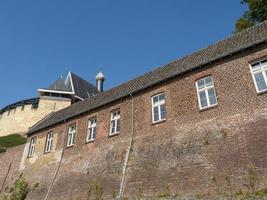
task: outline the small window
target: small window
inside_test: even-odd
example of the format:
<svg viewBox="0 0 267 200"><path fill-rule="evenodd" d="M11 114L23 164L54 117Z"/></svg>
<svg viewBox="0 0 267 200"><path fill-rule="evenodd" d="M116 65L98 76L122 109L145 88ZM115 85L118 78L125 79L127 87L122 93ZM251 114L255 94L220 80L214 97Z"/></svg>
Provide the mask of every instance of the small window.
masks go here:
<svg viewBox="0 0 267 200"><path fill-rule="evenodd" d="M165 98L165 94L163 93L156 95L152 97L152 117L153 123L154 123L165 120L166 118L166 113Z"/></svg>
<svg viewBox="0 0 267 200"><path fill-rule="evenodd" d="M251 65L251 71L255 85L258 94L262 92L267 91L267 59L260 61Z"/></svg>
<svg viewBox="0 0 267 200"><path fill-rule="evenodd" d="M87 139L87 142L94 141L96 137L96 129L97 123L96 118L93 118L89 120L88 123Z"/></svg>
<svg viewBox="0 0 267 200"><path fill-rule="evenodd" d="M111 114L110 129L110 135L114 135L119 133L120 129L120 111L117 110L117 111L112 112Z"/></svg>
<svg viewBox="0 0 267 200"><path fill-rule="evenodd" d="M73 146L75 142L76 132L76 125L74 124L69 126L68 135L67 146L70 147L68 146Z"/></svg>
<svg viewBox="0 0 267 200"><path fill-rule="evenodd" d="M213 77L212 76L208 76L206 77L201 79L196 82L197 91L198 95L198 100L200 109L203 109L211 107L217 105L217 99L215 90L214 85Z"/></svg>
<svg viewBox="0 0 267 200"><path fill-rule="evenodd" d="M47 135L47 137L45 149L45 153L47 153L51 151L52 149L53 141L54 133L53 132L49 132Z"/></svg>
<svg viewBox="0 0 267 200"><path fill-rule="evenodd" d="M37 139L35 136L33 139L32 137L29 148L28 157L33 157L34 156L35 148Z"/></svg>

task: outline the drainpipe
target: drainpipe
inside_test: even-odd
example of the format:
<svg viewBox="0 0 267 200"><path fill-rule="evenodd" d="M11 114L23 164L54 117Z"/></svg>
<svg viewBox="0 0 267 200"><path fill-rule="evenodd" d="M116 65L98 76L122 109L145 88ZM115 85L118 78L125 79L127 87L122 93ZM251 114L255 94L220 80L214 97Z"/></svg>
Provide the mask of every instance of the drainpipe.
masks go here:
<svg viewBox="0 0 267 200"><path fill-rule="evenodd" d="M11 169L12 163L11 164L10 162L9 167L6 174L3 182L0 190L0 194L1 194L5 184L7 178Z"/></svg>
<svg viewBox="0 0 267 200"><path fill-rule="evenodd" d="M64 136L63 141L63 146L61 155L60 160L58 166L59 167L57 167L51 182L49 186L48 190L44 199L44 200L48 200L49 195L54 183L56 178L62 162L65 148L66 140L66 134L67 128L67 124L66 124L65 129L63 136ZM66 120L67 119L64 119L64 123L66 123Z"/></svg>
<svg viewBox="0 0 267 200"><path fill-rule="evenodd" d="M134 105L133 98L132 94L130 94L131 100L131 108L132 106L131 111L131 138L129 146L126 153L125 161L123 167L122 179L121 181L120 188L119 192L118 199L122 199L123 197L123 195L125 187L125 181L127 169L128 165L129 157L133 142L134 128Z"/></svg>

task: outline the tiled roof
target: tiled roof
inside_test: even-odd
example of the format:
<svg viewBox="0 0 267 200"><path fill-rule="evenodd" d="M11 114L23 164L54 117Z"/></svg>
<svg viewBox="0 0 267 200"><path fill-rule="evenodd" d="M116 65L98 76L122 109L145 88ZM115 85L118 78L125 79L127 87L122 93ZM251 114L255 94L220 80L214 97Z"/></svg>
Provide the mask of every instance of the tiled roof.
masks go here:
<svg viewBox="0 0 267 200"><path fill-rule="evenodd" d="M69 91L70 93L71 89L72 88L67 88L66 83L65 85L65 80L62 78L61 78L57 80L46 89L50 90L54 90L63 91Z"/></svg>
<svg viewBox="0 0 267 200"><path fill-rule="evenodd" d="M91 96L93 96L99 93L95 85L94 85L83 79L75 74L71 72L71 76L74 90L76 96L81 97L79 98L85 99Z"/></svg>
<svg viewBox="0 0 267 200"><path fill-rule="evenodd" d="M267 21L234 35L191 54L152 71L109 90L72 105L51 115L51 116L29 130L29 135L48 127L56 124L76 116L90 111L104 105L128 96L128 95L133 94L152 86L191 70L198 68L222 58L264 42L267 42Z"/></svg>

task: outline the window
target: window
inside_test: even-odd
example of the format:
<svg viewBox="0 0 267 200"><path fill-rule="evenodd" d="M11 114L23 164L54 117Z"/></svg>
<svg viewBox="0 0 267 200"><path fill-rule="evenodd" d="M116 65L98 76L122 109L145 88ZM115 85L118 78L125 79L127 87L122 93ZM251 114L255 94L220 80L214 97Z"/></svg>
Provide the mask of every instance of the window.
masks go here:
<svg viewBox="0 0 267 200"><path fill-rule="evenodd" d="M51 151L52 149L53 140L54 134L53 132L49 132L47 135L47 137L45 149L45 153L47 153Z"/></svg>
<svg viewBox="0 0 267 200"><path fill-rule="evenodd" d="M32 137L29 148L28 157L33 157L35 150L36 143L37 139L35 136L33 139Z"/></svg>
<svg viewBox="0 0 267 200"><path fill-rule="evenodd" d="M68 146L73 146L75 142L76 130L76 125L74 124L69 126L68 135L67 146L70 147Z"/></svg>
<svg viewBox="0 0 267 200"><path fill-rule="evenodd" d="M154 123L165 120L166 118L166 113L165 98L165 94L163 93L156 95L152 97L152 117L153 123Z"/></svg>
<svg viewBox="0 0 267 200"><path fill-rule="evenodd" d="M96 137L96 118L93 118L89 120L88 123L87 139L87 142L94 141Z"/></svg>
<svg viewBox="0 0 267 200"><path fill-rule="evenodd" d="M256 88L257 92L260 93L266 91L267 91L267 59L260 61L251 65L251 71Z"/></svg>
<svg viewBox="0 0 267 200"><path fill-rule="evenodd" d="M198 95L198 100L200 109L203 109L217 105L217 99L215 90L214 85L213 77L212 76L208 76L206 77L201 79L196 82L197 91Z"/></svg>
<svg viewBox="0 0 267 200"><path fill-rule="evenodd" d="M110 129L110 135L114 135L119 133L120 129L120 111L117 110L117 111L112 112L111 114Z"/></svg>

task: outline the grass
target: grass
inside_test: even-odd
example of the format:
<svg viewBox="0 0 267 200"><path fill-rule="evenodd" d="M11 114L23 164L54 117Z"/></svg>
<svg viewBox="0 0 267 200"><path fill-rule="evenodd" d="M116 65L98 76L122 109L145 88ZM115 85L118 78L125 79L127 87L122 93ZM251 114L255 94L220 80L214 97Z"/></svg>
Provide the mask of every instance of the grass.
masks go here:
<svg viewBox="0 0 267 200"><path fill-rule="evenodd" d="M11 134L13 135L4 136L0 137L0 153L5 152L7 148L14 147L19 145L24 144L27 142L27 139L18 134Z"/></svg>
<svg viewBox="0 0 267 200"><path fill-rule="evenodd" d="M6 148L1 146L0 147L0 153L7 151L6 150Z"/></svg>
<svg viewBox="0 0 267 200"><path fill-rule="evenodd" d="M264 189L255 191L256 192L244 192L240 191L234 194L234 197L238 199L251 199L255 198L259 199L263 199L267 197L267 188Z"/></svg>

